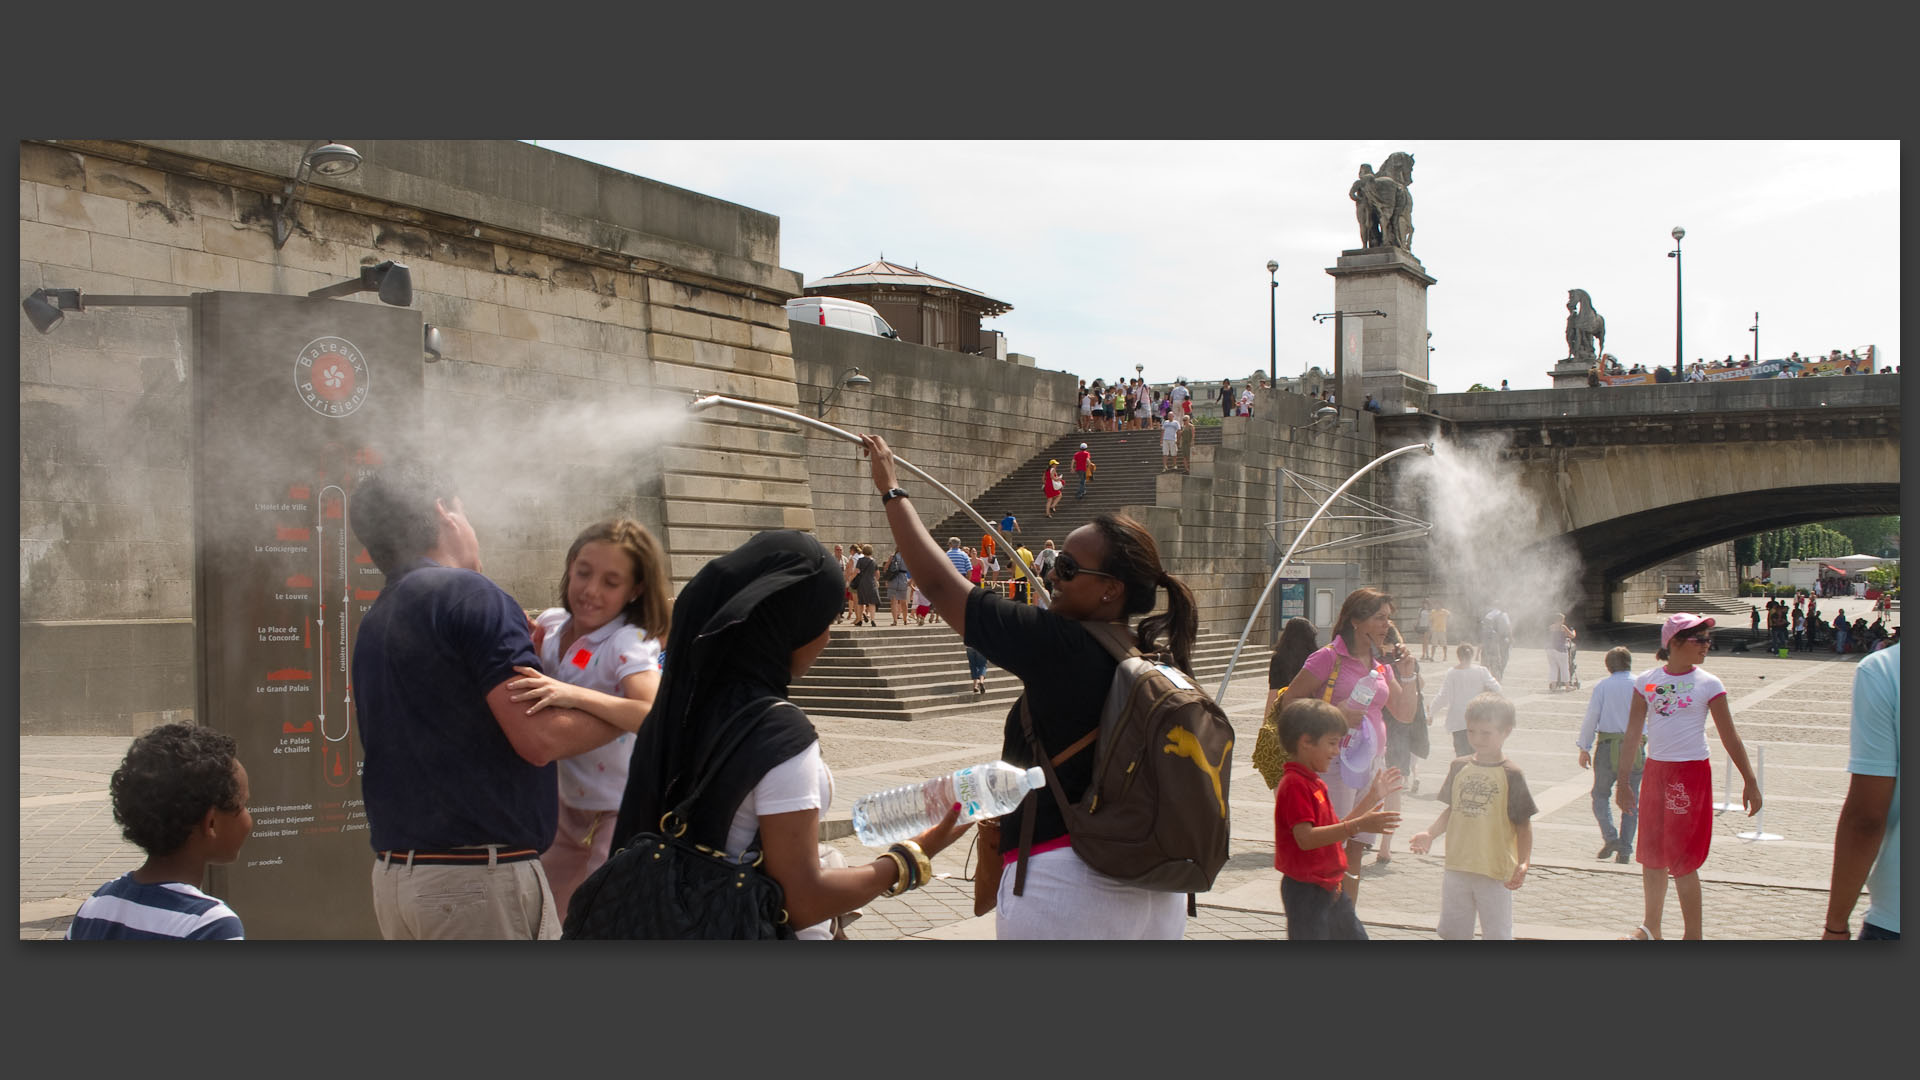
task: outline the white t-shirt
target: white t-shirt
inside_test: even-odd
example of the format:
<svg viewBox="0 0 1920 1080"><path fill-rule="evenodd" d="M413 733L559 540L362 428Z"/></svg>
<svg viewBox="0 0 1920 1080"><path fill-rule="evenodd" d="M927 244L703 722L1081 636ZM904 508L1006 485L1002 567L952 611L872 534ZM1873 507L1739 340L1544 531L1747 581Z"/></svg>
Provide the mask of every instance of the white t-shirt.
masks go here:
<svg viewBox="0 0 1920 1080"><path fill-rule="evenodd" d="M728 853L736 854L749 847L759 826L759 817L808 809L825 810L832 802L833 780L816 740L804 750L771 769L740 804L729 827L725 848ZM796 939L831 939L830 919L796 931Z"/></svg>
<svg viewBox="0 0 1920 1080"><path fill-rule="evenodd" d="M1093 407L1093 397L1089 394L1082 396L1081 400L1080 409L1082 415L1090 415Z"/></svg>
<svg viewBox="0 0 1920 1080"><path fill-rule="evenodd" d="M1170 395L1176 407L1182 402L1186 400L1190 397L1190 393L1187 387L1183 385L1177 385L1170 390Z"/></svg>
<svg viewBox="0 0 1920 1080"><path fill-rule="evenodd" d="M1434 711L1446 713L1446 729L1450 732L1465 731L1465 712L1469 703L1482 692L1501 692L1500 684L1484 666L1471 664L1463 668L1457 666L1448 670L1440 692L1434 703Z"/></svg>
<svg viewBox="0 0 1920 1080"><path fill-rule="evenodd" d="M1162 422L1162 438L1163 444L1171 445L1176 443L1181 426L1181 422L1170 417Z"/></svg>
<svg viewBox="0 0 1920 1080"><path fill-rule="evenodd" d="M620 684L627 676L661 669L661 645L620 616L572 642L564 659L560 654L560 641L572 617L562 607L544 610L535 622L545 631L540 656L542 669L554 679L614 696L622 696ZM618 811L623 797L633 745L633 735L624 732L610 744L558 761L558 783L561 803L577 810Z"/></svg>
<svg viewBox="0 0 1920 1080"><path fill-rule="evenodd" d="M1706 760L1710 757L1706 734L1710 701L1725 694L1723 682L1702 668L1696 667L1681 675L1668 673L1664 664L1637 675L1634 689L1647 703L1646 720L1647 758L1669 762Z"/></svg>

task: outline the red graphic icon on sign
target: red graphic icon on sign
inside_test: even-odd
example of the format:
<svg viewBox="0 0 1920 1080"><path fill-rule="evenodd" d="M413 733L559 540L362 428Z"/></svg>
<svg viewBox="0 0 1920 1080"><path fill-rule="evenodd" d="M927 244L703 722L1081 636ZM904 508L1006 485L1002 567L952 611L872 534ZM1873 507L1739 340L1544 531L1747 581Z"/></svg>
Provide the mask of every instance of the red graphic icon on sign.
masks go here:
<svg viewBox="0 0 1920 1080"><path fill-rule="evenodd" d="M283 723L283 734L290 734L311 733L314 729L313 721L310 720L297 728L290 720Z"/></svg>
<svg viewBox="0 0 1920 1080"><path fill-rule="evenodd" d="M267 681L309 681L313 677L310 671L291 668L283 668L268 673L266 677Z"/></svg>
<svg viewBox="0 0 1920 1080"><path fill-rule="evenodd" d="M276 541L308 541L311 537L311 530L303 527L276 526Z"/></svg>
<svg viewBox="0 0 1920 1080"><path fill-rule="evenodd" d="M361 565L371 565L372 561L368 552L363 547L354 558L355 563Z"/></svg>
<svg viewBox="0 0 1920 1080"><path fill-rule="evenodd" d="M375 449L363 447L355 451L352 459L355 465L378 465L382 463L381 455Z"/></svg>
<svg viewBox="0 0 1920 1080"><path fill-rule="evenodd" d="M327 503L324 515L326 519L338 519L342 517L343 507L342 503L336 500Z"/></svg>
<svg viewBox="0 0 1920 1080"><path fill-rule="evenodd" d="M379 590L355 589L355 600L371 602L379 597Z"/></svg>
<svg viewBox="0 0 1920 1080"><path fill-rule="evenodd" d="M288 492L288 498L304 500L310 497L310 489L308 485L302 484L294 484L289 487Z"/></svg>
<svg viewBox="0 0 1920 1080"><path fill-rule="evenodd" d="M303 574L296 574L286 579L285 584L287 588L302 589L310 588L314 585L311 578Z"/></svg>

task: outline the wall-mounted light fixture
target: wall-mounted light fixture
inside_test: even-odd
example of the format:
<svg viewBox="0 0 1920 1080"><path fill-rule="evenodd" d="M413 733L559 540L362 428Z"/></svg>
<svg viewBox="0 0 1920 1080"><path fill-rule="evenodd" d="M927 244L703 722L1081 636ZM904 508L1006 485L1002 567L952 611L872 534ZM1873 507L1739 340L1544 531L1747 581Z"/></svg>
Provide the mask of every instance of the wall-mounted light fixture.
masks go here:
<svg viewBox="0 0 1920 1080"><path fill-rule="evenodd" d="M190 307L194 301L192 296L85 295L79 289L39 288L22 300L23 313L38 332L45 334L63 320L65 311L85 311L90 308L139 306L154 307Z"/></svg>
<svg viewBox="0 0 1920 1080"><path fill-rule="evenodd" d="M302 156L292 178L286 181L282 194L272 197L274 204L271 219L273 240L276 250L282 247L291 234L293 210L298 204L307 182L313 173L332 178L350 174L360 166L361 155L349 146L322 139L315 141Z"/></svg>
<svg viewBox="0 0 1920 1080"><path fill-rule="evenodd" d="M444 359L442 351L442 335L439 327L429 323L424 325L423 334L423 350L425 354L425 362L434 363Z"/></svg>
<svg viewBox="0 0 1920 1080"><path fill-rule="evenodd" d="M412 298L410 271L405 265L388 260L372 266L363 267L358 278L310 291L308 295L314 298L328 298L372 291L377 292L381 301L392 306L405 307L410 305Z"/></svg>
<svg viewBox="0 0 1920 1080"><path fill-rule="evenodd" d="M843 373L838 384L827 393L818 404L817 415L823 419L831 402L843 388L856 388L865 387L871 384L871 380L860 373L860 369L856 366Z"/></svg>

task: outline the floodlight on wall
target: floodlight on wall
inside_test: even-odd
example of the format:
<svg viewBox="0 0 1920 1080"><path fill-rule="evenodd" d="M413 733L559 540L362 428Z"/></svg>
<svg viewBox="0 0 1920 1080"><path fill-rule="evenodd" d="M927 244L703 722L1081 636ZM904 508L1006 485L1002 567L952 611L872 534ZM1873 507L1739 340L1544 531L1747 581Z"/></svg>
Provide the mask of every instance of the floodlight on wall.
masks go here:
<svg viewBox="0 0 1920 1080"><path fill-rule="evenodd" d="M1298 425L1289 425L1289 432L1305 428L1317 427L1323 420L1339 415L1336 407L1323 405L1315 410L1311 419L1306 423Z"/></svg>
<svg viewBox="0 0 1920 1080"><path fill-rule="evenodd" d="M86 296L78 289L40 288L22 300L23 313L36 330L43 334L49 333L64 318L65 311L84 311L96 307L188 307L195 301L189 296L100 295Z"/></svg>
<svg viewBox="0 0 1920 1080"><path fill-rule="evenodd" d="M371 291L377 292L381 301L392 306L405 307L410 305L412 298L410 271L405 265L388 260L372 266L363 267L358 278L310 291L308 295L314 298L329 298Z"/></svg>
<svg viewBox="0 0 1920 1080"><path fill-rule="evenodd" d="M292 177L286 181L282 194L272 197L274 204L271 219L273 240L276 250L281 248L289 237L292 226L292 214L311 174L316 173L330 178L343 176L355 171L361 163L361 155L349 146L324 140L316 140L303 155Z"/></svg>
<svg viewBox="0 0 1920 1080"><path fill-rule="evenodd" d="M433 363L444 359L442 348L443 341L440 328L432 324L425 324L423 331L423 350L425 354L425 362Z"/></svg>

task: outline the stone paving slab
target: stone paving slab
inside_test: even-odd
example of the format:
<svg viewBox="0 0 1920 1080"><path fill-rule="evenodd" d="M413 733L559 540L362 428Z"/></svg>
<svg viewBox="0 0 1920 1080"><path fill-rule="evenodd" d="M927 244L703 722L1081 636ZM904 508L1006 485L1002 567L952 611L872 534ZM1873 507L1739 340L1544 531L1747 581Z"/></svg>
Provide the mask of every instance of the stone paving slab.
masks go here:
<svg viewBox="0 0 1920 1080"><path fill-rule="evenodd" d="M1854 657L1799 653L1789 658L1720 652L1707 663L1728 685L1736 727L1753 755L1766 746L1766 830L1785 839L1753 843L1736 838L1756 824L1738 811L1716 817L1712 854L1701 874L1708 936L1775 940L1816 937L1824 909L1833 834L1846 786L1846 728ZM1582 691L1546 693L1544 652L1519 648L1509 666L1507 685L1521 719L1506 747L1543 807L1535 822L1534 871L1515 897L1516 934L1537 939L1611 938L1640 921L1639 868L1593 860L1600 839L1590 809L1591 773L1579 769L1574 741L1604 650L1581 653ZM107 804L106 782L131 740L125 737L36 736L21 738L21 938L59 938L81 900L100 884L140 864L141 852L121 840ZM835 779L835 802L823 816L822 838L858 865L875 856L852 836L848 809L859 795L998 756L1005 705L909 723L813 716ZM1187 929L1191 940L1279 939L1286 933L1272 861L1272 797L1250 762L1265 696L1263 656L1247 654L1224 702L1236 730L1231 857ZM1404 821L1388 864L1364 860L1359 911L1375 940L1433 940L1445 837L1426 858L1407 852L1404 838L1426 827L1440 808L1432 789L1444 775L1451 742L1439 722L1430 731L1435 752L1413 771L1421 786L1400 796ZM992 918L972 917L969 842L936 857L935 870L949 876L901 898L874 900L848 935L866 940L992 937ZM1725 757L1710 729L1716 800L1724 788ZM1431 700L1446 663L1423 663ZM1678 928L1677 901L1669 894L1668 927ZM1651 652L1636 649L1635 668L1652 666Z"/></svg>

